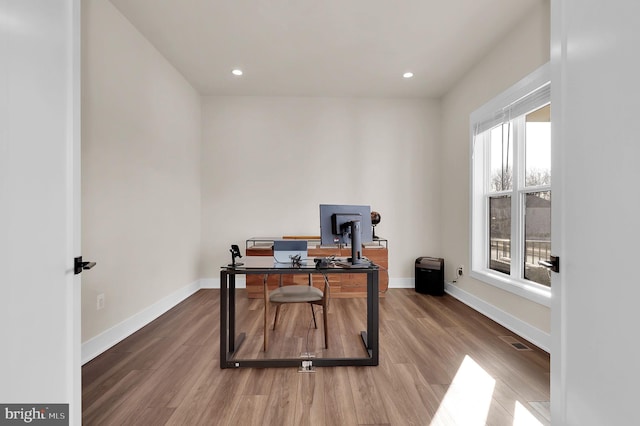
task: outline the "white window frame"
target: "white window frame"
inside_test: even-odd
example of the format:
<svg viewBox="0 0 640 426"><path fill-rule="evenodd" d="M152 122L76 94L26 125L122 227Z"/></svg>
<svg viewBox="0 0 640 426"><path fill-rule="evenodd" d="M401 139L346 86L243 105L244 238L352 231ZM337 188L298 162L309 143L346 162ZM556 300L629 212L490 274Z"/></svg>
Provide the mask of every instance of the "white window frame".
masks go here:
<svg viewBox="0 0 640 426"><path fill-rule="evenodd" d="M487 175L489 167L488 149L484 149L485 141L481 139L483 132L503 122L508 122L511 117L515 118L533 110L542 107L550 102L550 65L546 64L475 111L470 116L470 139L471 143L470 174L470 206L470 257L471 261L470 276L476 279L546 306L550 306L551 291L549 287L519 277L523 264L522 254L518 249L522 244L524 224L523 219L524 198L527 192L551 191L551 185L522 189L518 189L517 180L524 179L524 171L513 169L513 190L501 192L515 198L518 202L512 203L511 254L511 276L489 268L489 209L487 196L489 192ZM524 120L512 120L514 132L521 132L524 128ZM518 146L514 144L513 161L520 161L523 154ZM491 192L494 196L500 194Z"/></svg>

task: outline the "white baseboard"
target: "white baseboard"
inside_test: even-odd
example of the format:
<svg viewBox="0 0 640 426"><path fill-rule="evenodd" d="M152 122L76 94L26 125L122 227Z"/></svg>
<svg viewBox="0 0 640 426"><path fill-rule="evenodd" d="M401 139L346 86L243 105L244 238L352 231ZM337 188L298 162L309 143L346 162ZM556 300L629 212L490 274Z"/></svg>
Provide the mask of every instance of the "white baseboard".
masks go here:
<svg viewBox="0 0 640 426"><path fill-rule="evenodd" d="M200 279L182 288L167 296L145 309L87 341L82 344L81 353L81 357L83 365L124 339L142 328L196 292L201 288L200 283Z"/></svg>
<svg viewBox="0 0 640 426"><path fill-rule="evenodd" d="M390 277L389 280L389 288L414 288L415 284L415 282L414 278L396 278Z"/></svg>
<svg viewBox="0 0 640 426"><path fill-rule="evenodd" d="M545 351L550 353L550 344L551 338L549 334L538 329L506 312L469 293L450 283L445 283L445 292L506 328L534 344Z"/></svg>

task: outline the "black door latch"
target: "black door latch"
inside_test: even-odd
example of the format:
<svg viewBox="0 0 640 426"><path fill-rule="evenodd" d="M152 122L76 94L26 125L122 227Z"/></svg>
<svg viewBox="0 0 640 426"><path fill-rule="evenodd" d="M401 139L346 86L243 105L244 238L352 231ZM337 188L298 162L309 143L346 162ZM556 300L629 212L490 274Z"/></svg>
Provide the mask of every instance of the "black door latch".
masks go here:
<svg viewBox="0 0 640 426"><path fill-rule="evenodd" d="M559 269L560 261L558 256L550 256L550 262L540 260L538 263L540 265L550 269L554 272L559 273Z"/></svg>
<svg viewBox="0 0 640 426"><path fill-rule="evenodd" d="M83 270L87 270L93 268L96 264L96 262L87 262L82 260L82 256L74 258L74 274L80 274Z"/></svg>

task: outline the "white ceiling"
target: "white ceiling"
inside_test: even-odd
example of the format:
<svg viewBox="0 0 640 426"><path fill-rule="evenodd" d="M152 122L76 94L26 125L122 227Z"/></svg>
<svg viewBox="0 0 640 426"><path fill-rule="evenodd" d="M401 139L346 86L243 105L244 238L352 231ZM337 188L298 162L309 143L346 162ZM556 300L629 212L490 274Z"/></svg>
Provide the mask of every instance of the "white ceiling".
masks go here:
<svg viewBox="0 0 640 426"><path fill-rule="evenodd" d="M110 0L121 12L189 81L201 94L232 95L359 96L410 97L440 97L503 36L516 25L534 5L545 0ZM230 71L240 67L244 72L243 77L234 77ZM404 71L412 71L415 76L411 79L401 78Z"/></svg>

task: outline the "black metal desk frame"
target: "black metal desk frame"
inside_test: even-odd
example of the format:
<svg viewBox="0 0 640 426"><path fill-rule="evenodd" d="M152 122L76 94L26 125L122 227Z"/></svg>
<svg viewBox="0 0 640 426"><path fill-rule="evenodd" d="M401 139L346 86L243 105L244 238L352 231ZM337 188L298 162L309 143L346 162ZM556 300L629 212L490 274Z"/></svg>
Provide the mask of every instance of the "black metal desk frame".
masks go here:
<svg viewBox="0 0 640 426"><path fill-rule="evenodd" d="M236 275L295 274L305 274L322 273L327 274L356 273L367 273L367 330L360 333L367 355L362 358L312 358L313 366L377 366L379 362L379 310L378 267L374 265L366 268L347 268L333 267L316 269L312 267L260 267L252 268L241 266L226 266L221 269L220 278L220 368L229 368L252 367L260 368L269 367L300 367L304 358L236 359L235 355L247 335L243 332L236 337L236 308L235 304L236 292L235 281Z"/></svg>

